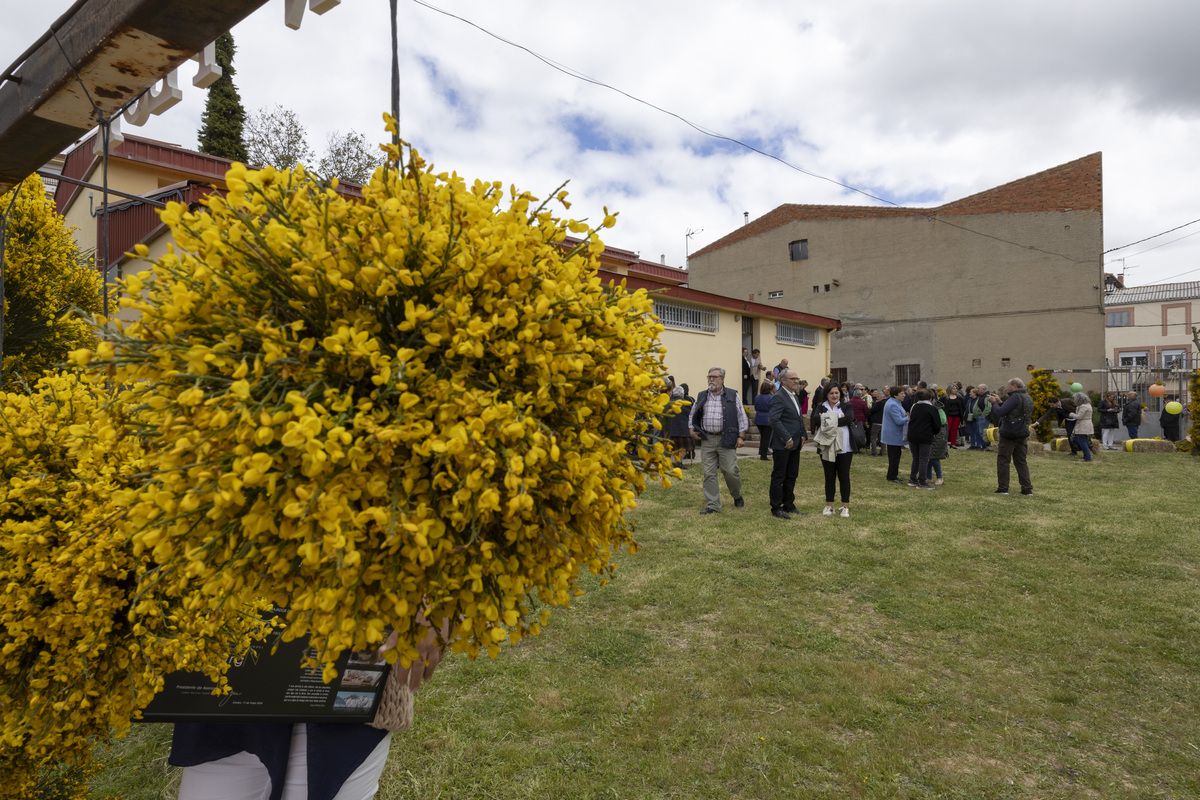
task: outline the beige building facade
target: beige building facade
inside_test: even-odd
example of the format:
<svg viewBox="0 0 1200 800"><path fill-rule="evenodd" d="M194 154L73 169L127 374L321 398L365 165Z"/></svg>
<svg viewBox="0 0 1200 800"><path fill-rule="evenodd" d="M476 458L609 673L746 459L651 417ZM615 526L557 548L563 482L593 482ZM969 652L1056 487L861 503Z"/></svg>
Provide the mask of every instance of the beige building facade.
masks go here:
<svg viewBox="0 0 1200 800"><path fill-rule="evenodd" d="M1140 287L1119 288L1106 292L1106 355L1113 366L1140 366L1162 369L1176 367L1196 369L1199 365L1193 327L1200 327L1200 280Z"/></svg>
<svg viewBox="0 0 1200 800"><path fill-rule="evenodd" d="M666 351L664 361L668 372L678 384L687 383L693 395L703 387L709 368L720 367L726 369L726 385L741 392L741 349L758 350L768 370L787 358L789 367L813 385L826 373L833 333L841 326L839 320L694 289L686 284L689 272L644 260L631 251L608 246L600 257L602 279L615 282L624 280L629 290L644 289L653 293L655 314L664 327L660 339Z"/></svg>
<svg viewBox="0 0 1200 800"><path fill-rule="evenodd" d="M784 205L693 254L689 264L690 286L770 306L840 319L843 327L832 335L827 373L873 386L921 381L1001 384L1012 376L1024 377L1028 366L1081 370L1104 366L1104 317L1101 157L1099 153L936 208Z"/></svg>

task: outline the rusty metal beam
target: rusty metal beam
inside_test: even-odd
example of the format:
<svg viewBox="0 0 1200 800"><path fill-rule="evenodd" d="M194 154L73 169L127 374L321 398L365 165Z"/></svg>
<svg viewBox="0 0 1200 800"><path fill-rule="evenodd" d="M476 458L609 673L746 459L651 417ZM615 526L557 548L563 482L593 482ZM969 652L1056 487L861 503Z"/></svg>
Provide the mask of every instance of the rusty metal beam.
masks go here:
<svg viewBox="0 0 1200 800"><path fill-rule="evenodd" d="M108 118L266 2L263 0L86 0L26 59L0 87L0 194L15 185L97 126L97 108Z"/></svg>

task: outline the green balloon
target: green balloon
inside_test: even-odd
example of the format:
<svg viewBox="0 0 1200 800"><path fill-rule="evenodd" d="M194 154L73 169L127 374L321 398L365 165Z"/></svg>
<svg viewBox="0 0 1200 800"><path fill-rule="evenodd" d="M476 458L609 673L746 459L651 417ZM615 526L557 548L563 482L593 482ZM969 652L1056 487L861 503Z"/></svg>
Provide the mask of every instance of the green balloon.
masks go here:
<svg viewBox="0 0 1200 800"><path fill-rule="evenodd" d="M1180 414L1183 408L1180 402L1173 401L1166 404L1165 409L1169 414Z"/></svg>
<svg viewBox="0 0 1200 800"><path fill-rule="evenodd" d="M1076 392L1080 392L1083 388L1081 384L1077 382L1070 384L1071 391Z"/></svg>

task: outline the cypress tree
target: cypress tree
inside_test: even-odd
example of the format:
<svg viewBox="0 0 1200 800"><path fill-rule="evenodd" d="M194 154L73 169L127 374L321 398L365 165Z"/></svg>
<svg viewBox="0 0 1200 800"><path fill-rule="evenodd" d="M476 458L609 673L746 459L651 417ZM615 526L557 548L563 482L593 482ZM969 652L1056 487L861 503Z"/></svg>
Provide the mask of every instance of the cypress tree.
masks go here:
<svg viewBox="0 0 1200 800"><path fill-rule="evenodd" d="M243 131L247 115L232 79L235 72L232 63L236 49L232 35L225 32L216 41L216 60L223 70L222 76L209 87L198 138L200 152L218 156L245 163L248 159L244 142Z"/></svg>

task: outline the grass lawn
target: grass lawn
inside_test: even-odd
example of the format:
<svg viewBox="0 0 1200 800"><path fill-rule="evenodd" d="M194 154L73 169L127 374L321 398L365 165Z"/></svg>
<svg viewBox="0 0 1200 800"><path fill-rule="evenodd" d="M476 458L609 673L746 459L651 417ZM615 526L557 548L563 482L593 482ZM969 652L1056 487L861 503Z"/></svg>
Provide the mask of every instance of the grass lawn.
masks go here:
<svg viewBox="0 0 1200 800"><path fill-rule="evenodd" d="M418 695L416 727L394 738L380 798L1058 798L1194 798L1200 796L1200 532L1196 509L1200 459L1176 454L1102 453L1088 466L1061 454L1032 454L1034 494L995 496L995 455L954 451L945 463L946 486L924 492L884 482L886 458L855 457L852 518L822 517L823 477L815 454L802 455L798 501L809 514L786 522L769 517L767 462L741 461L747 508L704 517L698 465L672 487L647 491L637 512L640 552L623 556L617 578L603 589L593 579L571 610L558 610L543 635L490 660L449 659ZM173 797L165 726L145 725L114 746L112 766L93 781L94 796Z"/></svg>

